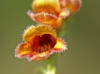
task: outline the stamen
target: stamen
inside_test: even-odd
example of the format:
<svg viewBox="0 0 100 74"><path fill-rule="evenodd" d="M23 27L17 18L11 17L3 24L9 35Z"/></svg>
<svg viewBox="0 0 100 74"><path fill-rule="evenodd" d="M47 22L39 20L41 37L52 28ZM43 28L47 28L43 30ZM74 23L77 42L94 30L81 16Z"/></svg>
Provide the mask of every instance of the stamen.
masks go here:
<svg viewBox="0 0 100 74"><path fill-rule="evenodd" d="M40 46L36 48L35 46L34 50L35 52L40 53L47 51L51 49L51 47L48 43L48 45Z"/></svg>

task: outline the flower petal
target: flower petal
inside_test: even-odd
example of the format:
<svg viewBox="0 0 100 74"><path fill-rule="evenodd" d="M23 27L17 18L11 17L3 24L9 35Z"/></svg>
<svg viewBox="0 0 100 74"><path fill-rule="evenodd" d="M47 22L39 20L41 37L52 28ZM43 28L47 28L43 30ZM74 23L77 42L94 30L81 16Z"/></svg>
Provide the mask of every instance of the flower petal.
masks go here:
<svg viewBox="0 0 100 74"><path fill-rule="evenodd" d="M62 11L60 11L60 13L58 17L56 15L45 12L34 13L30 11L27 12L29 13L27 13L30 18L34 21L38 23L41 23L49 25L56 29L59 29L61 27L62 23L62 18L64 18L68 16L69 14L69 12L64 10Z"/></svg>
<svg viewBox="0 0 100 74"><path fill-rule="evenodd" d="M67 50L67 46L64 41L60 38L57 38L57 42L53 49L55 53L56 52L62 52L66 50Z"/></svg>
<svg viewBox="0 0 100 74"><path fill-rule="evenodd" d="M53 36L55 38L56 38L56 34L54 30L49 26L41 24L36 26L31 26L25 30L23 36L24 40L28 42L31 41L32 38L36 36L42 36L44 34L49 34Z"/></svg>
<svg viewBox="0 0 100 74"><path fill-rule="evenodd" d="M15 56L19 58L23 58L30 54L32 51L33 50L31 50L29 45L25 43L21 43L23 44L19 44L16 49L15 52Z"/></svg>
<svg viewBox="0 0 100 74"><path fill-rule="evenodd" d="M52 13L53 13L57 12L60 8L59 1L57 0L34 0L32 4L32 7L35 13L36 12L46 11Z"/></svg>
<svg viewBox="0 0 100 74"><path fill-rule="evenodd" d="M50 52L52 51L48 51L40 53L31 54L28 56L27 57L28 60L31 61L33 60L36 61L48 58L53 52L54 51Z"/></svg>

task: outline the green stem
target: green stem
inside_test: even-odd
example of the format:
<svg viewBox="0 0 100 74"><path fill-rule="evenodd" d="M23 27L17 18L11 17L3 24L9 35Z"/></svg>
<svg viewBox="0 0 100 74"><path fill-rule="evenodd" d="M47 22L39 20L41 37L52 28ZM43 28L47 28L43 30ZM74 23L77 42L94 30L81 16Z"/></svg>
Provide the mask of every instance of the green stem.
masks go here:
<svg viewBox="0 0 100 74"><path fill-rule="evenodd" d="M57 56L58 55L54 54L52 55L48 58L45 60L47 70L46 68L47 71L46 74L51 74L49 73L54 74L56 74L56 70L57 62ZM50 71L51 71L51 72L50 73Z"/></svg>

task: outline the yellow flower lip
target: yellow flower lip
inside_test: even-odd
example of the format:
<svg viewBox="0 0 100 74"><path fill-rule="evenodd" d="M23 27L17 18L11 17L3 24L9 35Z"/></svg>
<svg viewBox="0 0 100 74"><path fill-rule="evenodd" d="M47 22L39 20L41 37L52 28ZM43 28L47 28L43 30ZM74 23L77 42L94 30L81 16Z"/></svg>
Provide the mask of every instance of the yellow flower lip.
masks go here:
<svg viewBox="0 0 100 74"><path fill-rule="evenodd" d="M34 11L35 12L48 11L46 12L53 13L54 14L58 12L60 8L59 1L57 0L34 0L32 4L32 8Z"/></svg>
<svg viewBox="0 0 100 74"><path fill-rule="evenodd" d="M18 45L15 51L15 56L19 58L24 58L26 57L29 61L32 60L36 60L45 59L49 57L49 56L55 52L61 52L65 50L66 50L66 45L62 39L56 37L56 33L55 32L50 26L41 24L42 25L32 26L31 26L25 30L23 36L24 42Z"/></svg>
<svg viewBox="0 0 100 74"><path fill-rule="evenodd" d="M48 28L47 25L41 24L37 25L39 26L33 26L27 27L29 28L25 30L23 35L23 39L28 42L29 41L34 37L37 36L42 36L44 34L49 34L53 36L55 39L56 35L56 34L54 30L52 30L50 26Z"/></svg>

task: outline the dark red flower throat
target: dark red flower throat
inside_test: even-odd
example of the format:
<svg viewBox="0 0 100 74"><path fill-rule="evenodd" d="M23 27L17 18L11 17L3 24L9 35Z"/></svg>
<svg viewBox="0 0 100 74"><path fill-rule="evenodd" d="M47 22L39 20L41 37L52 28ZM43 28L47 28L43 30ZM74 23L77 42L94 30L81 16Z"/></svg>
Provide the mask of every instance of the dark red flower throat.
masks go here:
<svg viewBox="0 0 100 74"><path fill-rule="evenodd" d="M45 52L43 51L47 51L51 49L55 46L56 42L56 38L55 38L49 34L44 34L41 36L35 36L32 41L31 44L32 44L31 47L33 50L34 51L40 53Z"/></svg>

